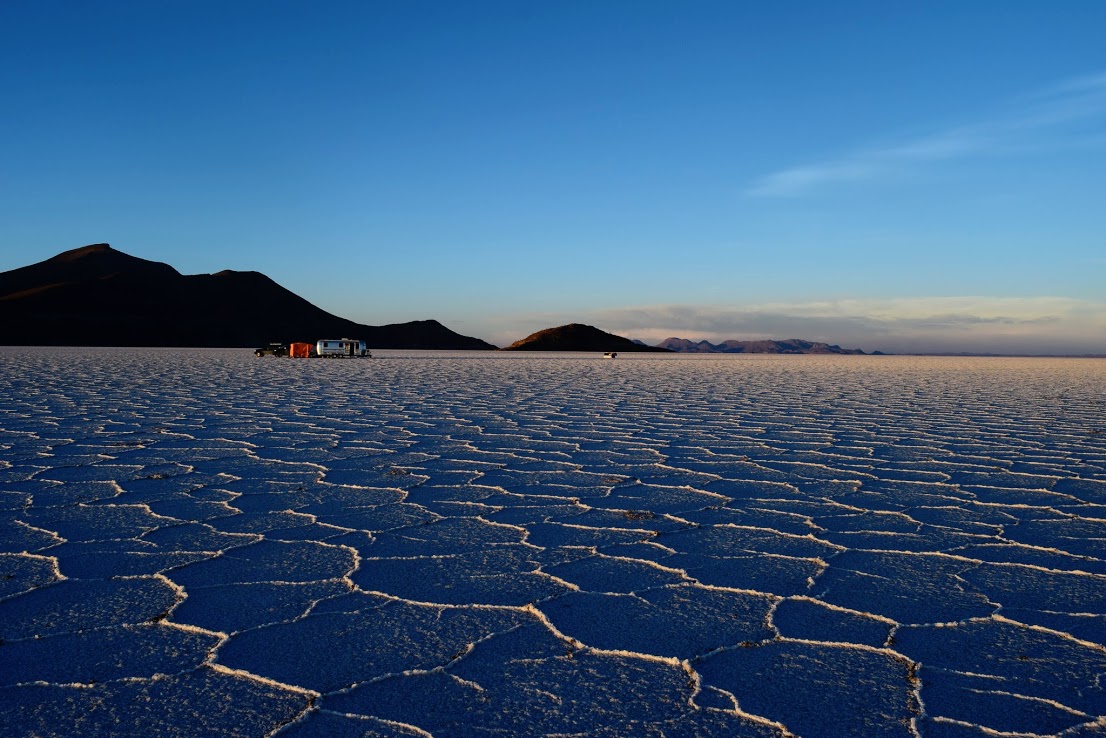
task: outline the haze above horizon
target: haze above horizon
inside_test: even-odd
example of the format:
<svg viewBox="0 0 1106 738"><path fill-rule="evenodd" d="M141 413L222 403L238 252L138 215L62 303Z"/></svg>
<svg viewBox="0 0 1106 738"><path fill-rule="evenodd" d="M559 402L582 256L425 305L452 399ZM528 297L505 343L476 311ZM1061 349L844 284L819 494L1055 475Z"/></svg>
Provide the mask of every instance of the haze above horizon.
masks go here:
<svg viewBox="0 0 1106 738"><path fill-rule="evenodd" d="M890 352L1106 353L1106 3L1090 0L1066 2L892 3L571 2L555 3L121 1L106 3L47 0L0 5L0 61L3 67L0 272L103 241L133 256L169 263L185 274L256 269L333 314L374 325L435 317L455 331L503 345L548 326L579 322L652 343L670 336L699 340L800 338Z"/></svg>

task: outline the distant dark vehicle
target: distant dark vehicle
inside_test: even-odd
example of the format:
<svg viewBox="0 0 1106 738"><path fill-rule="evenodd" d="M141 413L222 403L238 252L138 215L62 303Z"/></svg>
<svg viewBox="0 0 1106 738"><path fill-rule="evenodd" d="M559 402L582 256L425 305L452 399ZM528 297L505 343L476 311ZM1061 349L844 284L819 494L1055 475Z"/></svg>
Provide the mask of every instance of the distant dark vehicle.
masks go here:
<svg viewBox="0 0 1106 738"><path fill-rule="evenodd" d="M289 348L287 344L279 343L271 343L266 346L256 349L254 353L256 357L270 356L283 357L288 356Z"/></svg>

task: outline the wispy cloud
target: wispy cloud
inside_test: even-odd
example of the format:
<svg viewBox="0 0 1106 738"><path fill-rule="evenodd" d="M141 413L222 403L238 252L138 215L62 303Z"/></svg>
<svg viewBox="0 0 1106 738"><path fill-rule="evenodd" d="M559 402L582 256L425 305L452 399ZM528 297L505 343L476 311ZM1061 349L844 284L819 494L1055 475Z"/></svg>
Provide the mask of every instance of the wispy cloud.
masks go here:
<svg viewBox="0 0 1106 738"><path fill-rule="evenodd" d="M898 352L947 352L964 351L1010 353L1106 353L1106 303L1057 297L1018 298L970 297L946 297L725 305L660 305L619 308L572 315L544 314L524 317L527 332L570 322L586 322L614 333L655 343L672 336L700 340L804 338L871 350Z"/></svg>
<svg viewBox="0 0 1106 738"><path fill-rule="evenodd" d="M1018 99L1011 110L988 120L971 123L888 145L863 148L848 154L818 162L793 166L761 177L745 190L747 195L761 197L791 197L803 195L825 185L878 179L901 172L912 166L989 154L1000 154L1083 145L1101 145L1106 117L1106 72L1064 81L1046 90Z"/></svg>

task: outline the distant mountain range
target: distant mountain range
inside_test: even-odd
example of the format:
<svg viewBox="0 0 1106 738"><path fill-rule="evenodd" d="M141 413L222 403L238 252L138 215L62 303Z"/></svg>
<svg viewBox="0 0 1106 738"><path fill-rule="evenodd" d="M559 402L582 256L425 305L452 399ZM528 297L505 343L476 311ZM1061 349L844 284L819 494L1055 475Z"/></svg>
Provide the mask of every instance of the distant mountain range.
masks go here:
<svg viewBox="0 0 1106 738"><path fill-rule="evenodd" d="M502 349L506 351L580 351L603 352L670 352L667 348L644 345L626 338L605 332L592 326L576 323L543 330L535 333Z"/></svg>
<svg viewBox="0 0 1106 738"><path fill-rule="evenodd" d="M820 342L813 342L800 339L774 340L754 340L750 341L728 340L718 344L713 344L704 340L696 342L680 338L667 338L658 345L673 351L684 353L752 353L775 354L839 354L862 355L867 353L860 349L844 349L839 346ZM882 352L877 351L872 353L879 356Z"/></svg>
<svg viewBox="0 0 1106 738"><path fill-rule="evenodd" d="M183 275L170 265L134 257L101 243L66 251L43 262L0 273L0 345L240 347L260 346L271 341L291 342L346 337L364 339L371 348L492 350L497 347L480 339L458 334L433 319L378 326L363 325L328 313L256 271L223 271L213 274ZM541 330L503 349L511 351L559 351L813 354L865 354L862 350L797 339L781 341L725 341L719 344L671 337L654 347L577 323Z"/></svg>
<svg viewBox="0 0 1106 738"><path fill-rule="evenodd" d="M64 252L48 260L0 274L0 345L19 345L238 347L258 346L273 341L314 341L324 338L350 337L365 340L371 348L492 350L496 347L482 340L457 334L433 319L378 326L363 325L326 312L256 271L224 271L213 274L183 275L169 265L131 256L102 243Z"/></svg>
<svg viewBox="0 0 1106 738"><path fill-rule="evenodd" d="M742 341L730 339L719 344L678 338L669 338L654 346L603 331L592 326L574 323L537 332L500 350L519 351L657 352L700 353L817 354L840 354L861 355L866 353L859 349L845 349L835 345L798 339Z"/></svg>

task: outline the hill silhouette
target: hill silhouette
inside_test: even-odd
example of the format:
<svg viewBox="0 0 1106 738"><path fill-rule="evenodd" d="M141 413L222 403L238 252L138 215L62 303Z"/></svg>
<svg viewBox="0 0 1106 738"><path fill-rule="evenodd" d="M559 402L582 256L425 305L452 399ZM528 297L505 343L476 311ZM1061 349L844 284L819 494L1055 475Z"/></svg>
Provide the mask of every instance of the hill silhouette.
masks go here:
<svg viewBox="0 0 1106 738"><path fill-rule="evenodd" d="M704 340L696 342L692 340L672 337L664 340L658 345L673 351L684 353L758 353L781 354L866 354L862 349L844 349L837 345L820 342L813 342L800 339L774 340L728 340L716 345Z"/></svg>
<svg viewBox="0 0 1106 738"><path fill-rule="evenodd" d="M492 344L453 332L434 319L379 326L364 325L330 314L256 271L222 271L214 274L182 275L170 265L134 257L101 243L64 252L43 262L0 273L0 345L241 347L261 345L271 341L315 341L322 338L358 337L374 348L429 349L495 349Z"/></svg>
<svg viewBox="0 0 1106 738"><path fill-rule="evenodd" d="M667 348L644 345L626 338L605 332L595 327L577 323L562 326L539 331L502 349L510 351L579 351L610 352L669 352Z"/></svg>

